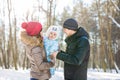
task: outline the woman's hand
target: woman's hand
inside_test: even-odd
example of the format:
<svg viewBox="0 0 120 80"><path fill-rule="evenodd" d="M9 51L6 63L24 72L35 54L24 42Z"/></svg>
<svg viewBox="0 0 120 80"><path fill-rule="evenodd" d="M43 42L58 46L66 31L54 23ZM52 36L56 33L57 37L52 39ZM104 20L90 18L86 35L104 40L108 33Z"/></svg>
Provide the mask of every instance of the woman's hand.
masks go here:
<svg viewBox="0 0 120 80"><path fill-rule="evenodd" d="M58 53L58 50L57 52L53 52L50 56L52 64L53 62L55 66L56 57Z"/></svg>

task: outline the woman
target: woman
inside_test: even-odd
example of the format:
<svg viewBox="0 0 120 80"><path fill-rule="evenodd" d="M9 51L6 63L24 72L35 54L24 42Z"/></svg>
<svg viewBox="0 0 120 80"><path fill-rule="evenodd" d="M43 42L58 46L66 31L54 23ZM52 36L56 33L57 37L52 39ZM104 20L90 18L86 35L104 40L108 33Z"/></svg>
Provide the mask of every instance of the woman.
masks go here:
<svg viewBox="0 0 120 80"><path fill-rule="evenodd" d="M25 45L26 49L27 53L26 51L27 56L30 61L31 69L30 73L31 79L29 80L47 80L51 77L50 72L50 68L54 66L55 60L53 59L52 58L51 62L48 62L46 57L43 45L43 43L42 39L43 39L40 34L40 33L42 30L42 25L40 23L36 22L27 22L29 23L24 22L21 27L26 30L24 31L22 31L21 34L21 40Z"/></svg>

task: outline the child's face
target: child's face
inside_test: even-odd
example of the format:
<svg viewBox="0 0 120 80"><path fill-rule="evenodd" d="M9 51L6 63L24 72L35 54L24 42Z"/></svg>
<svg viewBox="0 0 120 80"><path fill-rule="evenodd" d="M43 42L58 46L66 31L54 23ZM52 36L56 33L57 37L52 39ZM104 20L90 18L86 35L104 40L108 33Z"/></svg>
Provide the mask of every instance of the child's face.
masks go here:
<svg viewBox="0 0 120 80"><path fill-rule="evenodd" d="M57 35L55 32L50 32L49 37L49 39L55 39Z"/></svg>

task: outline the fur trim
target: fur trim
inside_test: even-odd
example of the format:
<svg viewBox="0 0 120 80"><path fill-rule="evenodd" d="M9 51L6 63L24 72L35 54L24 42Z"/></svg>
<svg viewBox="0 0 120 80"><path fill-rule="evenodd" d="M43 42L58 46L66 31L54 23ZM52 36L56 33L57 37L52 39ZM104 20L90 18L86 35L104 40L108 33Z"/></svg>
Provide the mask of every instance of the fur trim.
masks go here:
<svg viewBox="0 0 120 80"><path fill-rule="evenodd" d="M20 35L21 37L21 41L25 44L31 46L42 46L43 44L43 43L40 38L38 38L35 36L30 36L25 32L27 31L22 31Z"/></svg>
<svg viewBox="0 0 120 80"><path fill-rule="evenodd" d="M59 41L62 37L62 27L61 26L57 26L54 25L50 26L47 30L45 35L48 37L50 33L51 32L55 32L57 34L55 40L58 39Z"/></svg>

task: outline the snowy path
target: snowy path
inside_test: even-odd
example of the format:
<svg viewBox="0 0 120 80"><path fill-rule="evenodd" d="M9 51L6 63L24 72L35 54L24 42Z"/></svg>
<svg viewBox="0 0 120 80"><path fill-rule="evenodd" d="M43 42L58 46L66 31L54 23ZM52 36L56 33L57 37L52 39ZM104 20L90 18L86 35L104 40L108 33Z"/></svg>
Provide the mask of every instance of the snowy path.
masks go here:
<svg viewBox="0 0 120 80"><path fill-rule="evenodd" d="M18 70L18 71L10 69L0 69L0 80L29 80L29 70ZM120 80L120 74L112 73L97 72L93 71L88 71L88 80ZM56 71L55 74L50 80L64 80L63 77L63 71Z"/></svg>

